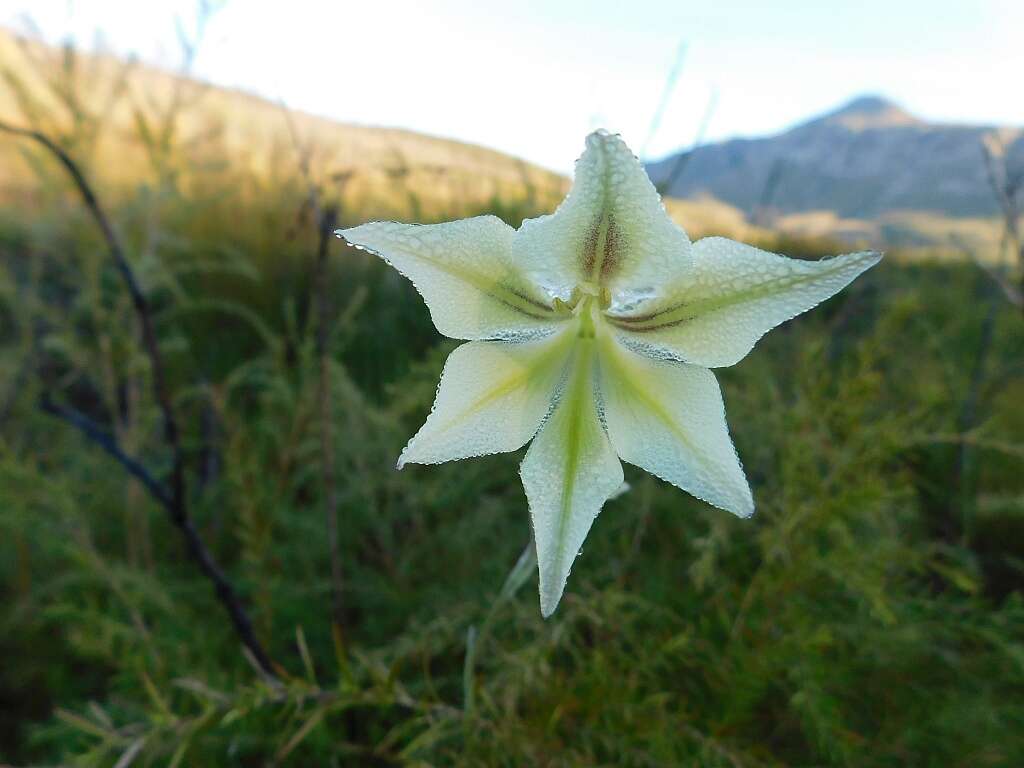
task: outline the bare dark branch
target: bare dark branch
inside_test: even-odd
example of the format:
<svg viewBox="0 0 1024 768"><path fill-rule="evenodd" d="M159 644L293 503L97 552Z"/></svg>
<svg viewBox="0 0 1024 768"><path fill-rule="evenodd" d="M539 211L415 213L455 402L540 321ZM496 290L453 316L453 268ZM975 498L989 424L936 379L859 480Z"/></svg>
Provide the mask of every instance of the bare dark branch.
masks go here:
<svg viewBox="0 0 1024 768"><path fill-rule="evenodd" d="M47 392L39 398L39 406L42 411L64 421L78 430L90 441L101 448L146 488L155 501L169 511L173 502L167 490L145 467L141 462L125 453L118 444L113 434L105 430L82 413L54 401Z"/></svg>
<svg viewBox="0 0 1024 768"><path fill-rule="evenodd" d="M148 301L143 293L127 260L125 252L109 219L88 182L76 163L64 149L46 135L38 131L16 127L0 121L0 129L9 133L31 139L44 147L58 159L71 177L93 219L101 231L111 256L129 292L141 328L142 342L152 368L154 395L163 416L165 438L174 455L174 467L172 471L172 489L176 497L184 498L184 483L182 453L180 443L180 431L174 415L166 382L163 359L159 349Z"/></svg>
<svg viewBox="0 0 1024 768"><path fill-rule="evenodd" d="M281 106L291 139L296 150L299 170L307 186L309 206L313 211L318 227L318 242L316 258L313 268L312 298L315 303L316 323L315 350L319 372L317 395L320 425L322 492L330 561L332 617L336 627L343 627L343 599L344 581L339 543L337 479L335 473L335 463L329 345L330 319L331 311L328 286L328 264L329 248L337 222L337 204L323 205L321 190L314 180L311 167L312 148L301 141L291 112L283 102ZM343 186L348 177L339 180Z"/></svg>
<svg viewBox="0 0 1024 768"><path fill-rule="evenodd" d="M964 242L962 238L954 236L949 241L967 258L975 263L1000 289L1008 301L1018 308L1024 309L1024 293L1012 283L1008 276L1003 273L994 265L987 262L978 255L976 249Z"/></svg>
<svg viewBox="0 0 1024 768"><path fill-rule="evenodd" d="M172 466L169 490L162 490L158 498L184 537L190 554L213 585L218 598L228 613L239 637L268 674L273 674L272 662L253 632L252 624L237 594L202 541L188 513L184 459L178 423L175 416L166 376L164 362L155 331L150 305L132 270L118 236L99 200L77 164L62 147L40 131L21 128L0 121L0 130L35 141L56 157L69 174L92 217L101 231L111 257L129 292L140 325L142 345L150 363L154 396L162 415L164 439L172 455ZM85 428L85 421L71 422L113 456L154 495L163 485L147 482L148 472L118 449L115 443L101 440L102 432Z"/></svg>
<svg viewBox="0 0 1024 768"><path fill-rule="evenodd" d="M337 222L336 210L334 206L323 208L319 220L319 236L316 266L314 275L317 309L316 351L319 369L318 394L321 428L320 432L324 513L326 521L331 569L333 618L338 627L342 626L343 600L343 573L339 544L338 521L338 496L335 464L329 344L330 318L330 307L328 279L328 262L329 248Z"/></svg>

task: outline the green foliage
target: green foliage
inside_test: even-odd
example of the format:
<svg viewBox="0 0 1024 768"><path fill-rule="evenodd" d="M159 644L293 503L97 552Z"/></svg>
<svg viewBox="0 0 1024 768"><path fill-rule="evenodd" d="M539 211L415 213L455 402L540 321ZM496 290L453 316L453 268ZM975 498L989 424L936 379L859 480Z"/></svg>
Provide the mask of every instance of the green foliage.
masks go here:
<svg viewBox="0 0 1024 768"><path fill-rule="evenodd" d="M135 266L153 303L185 432L192 510L200 531L243 595L280 675L267 679L246 659L221 607L160 508L101 451L35 407L42 386L109 428L128 451L162 474L168 465L134 314L92 225L49 167L32 215L0 217L0 428L0 650L0 755L5 760L94 765L874 765L1004 766L1024 763L1024 484L1023 323L966 264L903 263L895 253L844 294L766 338L742 364L719 372L735 439L753 485L759 513L749 521L734 519L638 471L626 472L633 489L608 504L573 571L569 592L552 620L540 620L533 571L519 569L505 582L530 536L515 455L394 471L395 457L430 408L440 370L453 343L439 339L412 287L374 259L336 243L330 261L329 369L343 577L343 614L332 623L330 565L323 506L313 267L316 233L297 178L259 181L220 165L183 164L158 141L151 184L110 193ZM528 201L495 201L491 208L512 222L537 212Z"/></svg>

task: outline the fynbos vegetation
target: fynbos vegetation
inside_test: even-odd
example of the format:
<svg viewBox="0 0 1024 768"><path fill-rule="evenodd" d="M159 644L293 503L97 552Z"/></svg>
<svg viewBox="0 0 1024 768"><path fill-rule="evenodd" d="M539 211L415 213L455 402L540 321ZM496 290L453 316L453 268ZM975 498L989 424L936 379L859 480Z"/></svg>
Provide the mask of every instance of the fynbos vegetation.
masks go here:
<svg viewBox="0 0 1024 768"><path fill-rule="evenodd" d="M530 169L460 197L454 180L436 197L416 156L373 169L329 153L306 119L260 104L278 139L238 152L226 127L203 104L224 94L169 76L161 89L140 89L145 71L60 50L5 47L2 158L14 171L4 183L0 230L0 756L4 762L93 765L913 765L1000 766L1024 763L1024 408L1024 320L997 283L971 261L904 260L898 252L799 323L781 327L719 379L759 512L739 521L627 465L631 491L608 502L553 619L538 615L517 453L395 472L394 460L430 408L442 363L455 344L438 338L414 289L380 262L325 235L334 228L382 217L445 219L490 212L513 224L551 209L565 186ZM762 246L797 257L839 252L843 246L787 240L762 232Z"/></svg>

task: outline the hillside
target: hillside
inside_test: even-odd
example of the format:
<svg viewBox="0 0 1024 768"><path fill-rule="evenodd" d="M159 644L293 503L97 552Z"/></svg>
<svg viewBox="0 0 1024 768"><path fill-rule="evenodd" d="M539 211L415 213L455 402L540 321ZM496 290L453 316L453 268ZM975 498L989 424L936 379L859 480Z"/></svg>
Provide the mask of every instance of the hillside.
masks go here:
<svg viewBox="0 0 1024 768"><path fill-rule="evenodd" d="M671 184L670 194L687 197L708 193L752 215L762 205L787 214L828 208L844 218L875 218L894 210L917 210L953 217L982 217L996 214L996 206L988 183L980 151L985 135L999 131L1012 157L1024 163L1024 128L932 124L916 118L893 103L877 97L861 97L831 113L812 119L776 136L753 139L737 139L701 147L692 155L684 172ZM676 155L650 165L651 176L662 181L672 170Z"/></svg>
<svg viewBox="0 0 1024 768"><path fill-rule="evenodd" d="M342 200L351 218L441 219L470 214L495 204L522 211L551 210L567 189L568 179L495 150L393 128L347 124L299 112L244 92L212 86L136 62L54 48L0 29L0 119L36 127L61 140L102 184L131 187L140 183L158 162L163 127L173 125L167 135L182 182L202 186L215 177L220 185L233 173L239 189L300 184L299 149L309 152L309 166L318 184ZM979 141L992 128L928 125L883 99L863 98L775 137L734 140L699 148L671 185L665 207L692 235L721 234L744 239L765 238L772 229L792 236L931 250L948 245L954 237L985 254L996 253L1000 230L980 159ZM33 199L40 171L23 142L0 139L0 199L10 203ZM648 165L653 180L663 185L674 172L679 155ZM1024 154L1020 130L1003 130L1015 154Z"/></svg>
<svg viewBox="0 0 1024 768"><path fill-rule="evenodd" d="M12 123L40 127L72 147L104 182L134 184L149 168L150 156L145 145L174 103L178 105L174 141L178 150L189 153L188 168L227 164L266 180L296 174L298 145L310 151L310 165L319 182L344 190L346 201L375 214L438 216L491 202L532 196L540 206L551 205L563 195L566 181L562 176L496 151L477 146L392 128L345 124L292 110L289 116L283 106L243 92L211 86L135 62L125 62L108 55L91 55L53 48L0 29L0 117ZM35 183L18 142L5 138L0 141L0 195L7 199Z"/></svg>
<svg viewBox="0 0 1024 768"><path fill-rule="evenodd" d="M751 139L736 139L700 147L687 158L684 171L674 174L679 154L648 165L652 178L664 184L674 175L668 193L681 197L711 196L738 208L749 217L787 230L830 233L845 237L924 244L956 232L987 233L986 222L998 213L982 162L981 143L987 135L998 132L1014 162L1024 163L1024 129L930 123L915 117L890 101L872 96L857 98L834 112L810 120L778 135Z"/></svg>
<svg viewBox="0 0 1024 768"><path fill-rule="evenodd" d="M395 128L349 124L295 111L245 92L213 86L135 62L51 47L0 28L0 118L19 125L38 127L74 149L76 158L106 185L136 186L152 169L152 138L174 104L178 104L173 139L178 164L186 175L236 173L250 184L299 184L299 148L309 153L309 166L317 182L343 200L351 218L441 219L470 214L493 204L525 211L551 210L566 193L568 178L503 153L474 145ZM692 235L721 234L742 237L764 235L730 204L709 200L665 201L669 211ZM39 181L23 143L0 136L0 199L11 203L32 198Z"/></svg>

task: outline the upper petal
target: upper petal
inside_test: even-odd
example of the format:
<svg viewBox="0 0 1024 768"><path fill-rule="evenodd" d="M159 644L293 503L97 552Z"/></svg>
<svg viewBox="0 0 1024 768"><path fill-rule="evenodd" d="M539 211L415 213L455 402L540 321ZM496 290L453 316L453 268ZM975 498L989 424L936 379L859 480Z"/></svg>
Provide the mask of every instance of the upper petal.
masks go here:
<svg viewBox="0 0 1024 768"><path fill-rule="evenodd" d="M479 341L464 344L452 352L445 364L434 405L425 423L405 448L399 460L399 469L407 462L429 464L486 454L512 451L521 447L535 434L553 399L570 353L573 335L565 331L539 340L521 342Z"/></svg>
<svg viewBox="0 0 1024 768"><path fill-rule="evenodd" d="M515 236L514 247L517 260L538 282L566 298L573 287L583 282L606 286L613 292L628 290L644 291L654 289L668 276L687 269L690 262L690 243L684 231L669 218L658 194L640 163L620 137L600 131L587 136L585 151L577 162L572 189L554 214L524 221Z"/></svg>
<svg viewBox="0 0 1024 768"><path fill-rule="evenodd" d="M442 224L422 225L387 222L373 222L337 232L351 244L377 254L411 280L426 302L435 325L443 335L463 339L506 338L547 330L562 319L551 308L551 297L531 284L512 260L511 249L514 230L495 216L482 216Z"/></svg>
<svg viewBox="0 0 1024 768"><path fill-rule="evenodd" d="M622 468L598 416L594 394L593 342L582 342L576 346L570 375L556 407L531 445L521 467L521 475L529 504L538 560L541 613L545 617L550 616L559 603L572 565L594 520L606 500L618 490L623 481Z"/></svg>
<svg viewBox="0 0 1024 768"><path fill-rule="evenodd" d="M666 287L664 295L641 302L629 313L611 313L607 319L619 329L619 337L625 343L655 356L670 358L709 367L730 366L744 357L767 331L832 296L881 259L878 252L858 252L815 261L807 261L788 258L720 237L709 237L695 243L693 269L679 276L674 283Z"/></svg>
<svg viewBox="0 0 1024 768"><path fill-rule="evenodd" d="M626 349L609 336L602 340L599 368L602 400L611 443L620 458L658 476L699 498L742 517L750 516L754 510L750 489L729 435L721 393L713 373L706 368L671 361L653 360Z"/></svg>

